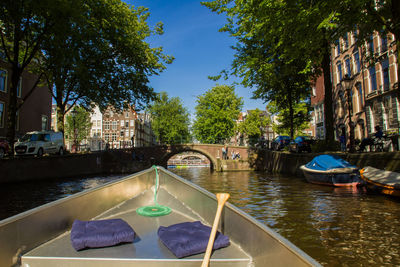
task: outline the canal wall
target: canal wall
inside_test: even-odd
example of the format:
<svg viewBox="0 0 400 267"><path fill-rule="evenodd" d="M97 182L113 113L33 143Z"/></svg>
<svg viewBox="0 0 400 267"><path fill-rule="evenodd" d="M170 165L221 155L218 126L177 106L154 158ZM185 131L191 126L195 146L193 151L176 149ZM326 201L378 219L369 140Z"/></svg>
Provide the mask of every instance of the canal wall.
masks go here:
<svg viewBox="0 0 400 267"><path fill-rule="evenodd" d="M150 167L150 162L140 161L133 161L131 157L125 153L113 153L105 151L100 153L76 154L72 154L60 156L47 156L39 158L35 157L27 157L11 159L4 159L0 160L0 183L7 183L48 179L58 179L97 175L102 174L128 174L140 171Z"/></svg>
<svg viewBox="0 0 400 267"><path fill-rule="evenodd" d="M263 150L259 150L249 158L249 164L253 169L258 170L291 175L304 176L299 167L305 164L312 160L316 156L325 153L299 153L279 152ZM379 152L353 153L333 152L331 154L337 155L360 168L370 166L391 171L400 172L400 152Z"/></svg>
<svg viewBox="0 0 400 267"><path fill-rule="evenodd" d="M250 166L250 164L248 160L222 160L218 158L217 161L216 165L214 169L215 170L220 172L229 171L243 171L254 170L254 167Z"/></svg>

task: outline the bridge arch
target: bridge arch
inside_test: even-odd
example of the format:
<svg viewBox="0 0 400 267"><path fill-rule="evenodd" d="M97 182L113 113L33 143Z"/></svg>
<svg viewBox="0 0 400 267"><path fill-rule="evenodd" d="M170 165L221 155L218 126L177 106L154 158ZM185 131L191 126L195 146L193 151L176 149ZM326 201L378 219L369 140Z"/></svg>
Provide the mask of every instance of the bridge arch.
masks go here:
<svg viewBox="0 0 400 267"><path fill-rule="evenodd" d="M168 160L175 155L185 152L195 152L205 156L210 162L210 167L211 169L215 169L217 165L217 159L210 153L206 150L202 149L198 147L185 145L181 145L177 146L174 146L174 149L170 149L172 150L167 152L161 157L161 161L160 163L161 165L166 167L167 165Z"/></svg>

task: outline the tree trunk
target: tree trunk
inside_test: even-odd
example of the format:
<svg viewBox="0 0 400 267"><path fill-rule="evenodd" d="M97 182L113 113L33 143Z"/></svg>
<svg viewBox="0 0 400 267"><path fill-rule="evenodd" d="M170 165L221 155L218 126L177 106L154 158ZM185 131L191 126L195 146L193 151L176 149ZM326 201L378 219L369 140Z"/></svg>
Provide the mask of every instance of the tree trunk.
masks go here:
<svg viewBox="0 0 400 267"><path fill-rule="evenodd" d="M7 116L7 140L9 143L11 151L11 157L15 156L14 155L14 144L15 138L16 128L17 98L17 89L20 78L22 74L22 70L15 64L13 64L12 68L11 83L11 87L9 91L9 100Z"/></svg>
<svg viewBox="0 0 400 267"><path fill-rule="evenodd" d="M64 122L65 110L65 106L61 104L62 105L58 105L58 103L56 109L57 115L57 119L56 117L57 123L57 131L62 132L64 134L65 129L64 128Z"/></svg>
<svg viewBox="0 0 400 267"><path fill-rule="evenodd" d="M294 135L294 114L293 105L292 90L290 89L288 93L288 98L289 110L290 128L290 138L293 139Z"/></svg>
<svg viewBox="0 0 400 267"><path fill-rule="evenodd" d="M332 86L330 74L331 74L330 63L330 46L328 40L324 38L322 49L323 47L323 54L322 67L324 79L324 110L325 132L325 140L327 144L332 144L334 141L334 129L333 112L332 91Z"/></svg>

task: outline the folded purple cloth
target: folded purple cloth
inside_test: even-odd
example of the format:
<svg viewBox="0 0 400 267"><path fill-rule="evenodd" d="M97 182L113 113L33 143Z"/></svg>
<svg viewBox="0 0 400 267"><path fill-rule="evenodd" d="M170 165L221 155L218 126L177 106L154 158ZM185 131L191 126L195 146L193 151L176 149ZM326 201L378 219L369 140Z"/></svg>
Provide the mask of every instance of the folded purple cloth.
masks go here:
<svg viewBox="0 0 400 267"><path fill-rule="evenodd" d="M158 230L158 235L163 244L178 258L186 257L188 256L205 252L207 247L211 231L211 227L205 226L199 220L194 222L187 222L176 224L166 227L160 226ZM214 250L220 248L227 247L230 243L229 238L217 231L213 248Z"/></svg>
<svg viewBox="0 0 400 267"><path fill-rule="evenodd" d="M121 219L111 219L107 220L85 221L75 220L72 226L71 233L71 243L75 250L81 250L85 248L91 248L106 247L115 245L120 243L129 242L133 242L135 237L135 233L133 229L127 223Z"/></svg>

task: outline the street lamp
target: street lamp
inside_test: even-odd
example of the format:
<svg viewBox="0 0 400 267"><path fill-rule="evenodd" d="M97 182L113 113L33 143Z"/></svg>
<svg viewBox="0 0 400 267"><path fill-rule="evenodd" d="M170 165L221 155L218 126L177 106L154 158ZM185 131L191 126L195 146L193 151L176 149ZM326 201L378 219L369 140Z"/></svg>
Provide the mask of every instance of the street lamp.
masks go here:
<svg viewBox="0 0 400 267"><path fill-rule="evenodd" d="M342 87L346 90L347 96L348 115L349 133L350 145L349 152L352 153L354 152L354 131L351 116L352 116L351 111L351 100L352 102L351 95L351 91L353 84L353 78L351 78L347 73L343 78L341 82L342 83Z"/></svg>

